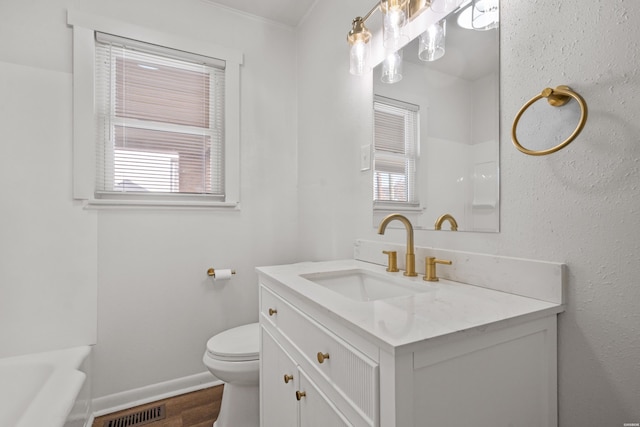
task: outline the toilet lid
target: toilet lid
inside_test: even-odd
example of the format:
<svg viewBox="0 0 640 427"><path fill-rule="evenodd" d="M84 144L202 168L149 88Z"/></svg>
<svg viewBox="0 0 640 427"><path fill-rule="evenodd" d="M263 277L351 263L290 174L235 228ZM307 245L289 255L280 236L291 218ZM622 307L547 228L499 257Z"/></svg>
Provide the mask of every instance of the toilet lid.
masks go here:
<svg viewBox="0 0 640 427"><path fill-rule="evenodd" d="M259 359L259 323L252 323L227 330L220 333L209 339L207 343L207 352L213 359L228 361L246 361Z"/></svg>

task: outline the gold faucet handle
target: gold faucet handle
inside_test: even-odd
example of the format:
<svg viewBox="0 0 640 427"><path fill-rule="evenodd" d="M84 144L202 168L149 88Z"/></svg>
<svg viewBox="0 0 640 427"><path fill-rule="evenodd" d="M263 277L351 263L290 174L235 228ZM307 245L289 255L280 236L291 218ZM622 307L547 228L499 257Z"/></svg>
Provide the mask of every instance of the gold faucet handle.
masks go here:
<svg viewBox="0 0 640 427"><path fill-rule="evenodd" d="M435 257L427 257L425 260L425 269L426 273L422 280L429 281L433 281L431 282L439 281L439 277L437 277L436 272L436 264L442 264L451 265L453 261L447 260L436 259Z"/></svg>
<svg viewBox="0 0 640 427"><path fill-rule="evenodd" d="M397 266L397 252L395 251L383 251L383 254L387 254L388 256L388 266L386 270L386 271L391 272L398 272L399 270Z"/></svg>

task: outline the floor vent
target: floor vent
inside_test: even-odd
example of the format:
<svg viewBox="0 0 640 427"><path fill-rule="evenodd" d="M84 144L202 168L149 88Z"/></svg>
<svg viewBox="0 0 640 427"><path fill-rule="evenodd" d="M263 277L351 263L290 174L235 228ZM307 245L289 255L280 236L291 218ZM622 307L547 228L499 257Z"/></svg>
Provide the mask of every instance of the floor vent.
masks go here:
<svg viewBox="0 0 640 427"><path fill-rule="evenodd" d="M133 427L142 426L157 421L165 419L166 415L166 411L165 404L162 405L146 409L118 417L104 422L103 427Z"/></svg>

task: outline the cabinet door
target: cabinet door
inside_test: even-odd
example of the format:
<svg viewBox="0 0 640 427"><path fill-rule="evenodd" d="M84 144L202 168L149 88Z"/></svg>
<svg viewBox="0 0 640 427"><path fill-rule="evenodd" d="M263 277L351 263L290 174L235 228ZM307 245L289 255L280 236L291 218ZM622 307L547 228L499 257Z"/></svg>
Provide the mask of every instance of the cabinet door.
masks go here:
<svg viewBox="0 0 640 427"><path fill-rule="evenodd" d="M297 423L297 411L296 392L299 382L297 366L284 350L262 326L261 331L262 341L260 374L261 406L261 427L295 427Z"/></svg>
<svg viewBox="0 0 640 427"><path fill-rule="evenodd" d="M298 393L295 397L299 398L300 412L300 427L325 427L329 426L333 427L348 426L352 426L339 411L304 373L303 371L299 370L299 380L300 380Z"/></svg>

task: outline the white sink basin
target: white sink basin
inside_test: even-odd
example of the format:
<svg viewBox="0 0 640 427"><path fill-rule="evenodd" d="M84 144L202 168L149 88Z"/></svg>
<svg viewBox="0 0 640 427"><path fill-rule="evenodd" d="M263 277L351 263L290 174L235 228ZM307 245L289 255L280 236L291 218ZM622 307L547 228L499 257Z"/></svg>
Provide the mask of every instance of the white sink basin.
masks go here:
<svg viewBox="0 0 640 427"><path fill-rule="evenodd" d="M323 272L304 274L300 276L325 288L349 298L358 301L372 301L416 294L430 291L431 289L420 277L414 278L409 278L402 276L402 273L392 273L400 276L395 276L373 272L361 269Z"/></svg>

